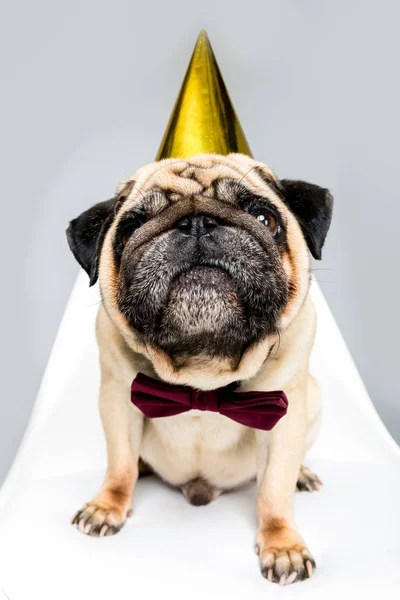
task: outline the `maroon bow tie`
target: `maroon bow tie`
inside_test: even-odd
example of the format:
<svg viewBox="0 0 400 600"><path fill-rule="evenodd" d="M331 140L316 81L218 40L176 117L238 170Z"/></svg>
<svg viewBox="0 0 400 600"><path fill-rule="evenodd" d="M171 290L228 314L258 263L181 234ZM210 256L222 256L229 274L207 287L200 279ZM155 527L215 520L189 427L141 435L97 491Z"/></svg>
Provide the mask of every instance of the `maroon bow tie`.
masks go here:
<svg viewBox="0 0 400 600"><path fill-rule="evenodd" d="M173 385L160 381L139 373L131 384L131 401L136 406L149 418L164 417L180 414L193 409L217 412L245 426L263 430L270 430L287 413L288 401L284 391L265 391L233 392L235 384L209 391L202 391L187 386Z"/></svg>

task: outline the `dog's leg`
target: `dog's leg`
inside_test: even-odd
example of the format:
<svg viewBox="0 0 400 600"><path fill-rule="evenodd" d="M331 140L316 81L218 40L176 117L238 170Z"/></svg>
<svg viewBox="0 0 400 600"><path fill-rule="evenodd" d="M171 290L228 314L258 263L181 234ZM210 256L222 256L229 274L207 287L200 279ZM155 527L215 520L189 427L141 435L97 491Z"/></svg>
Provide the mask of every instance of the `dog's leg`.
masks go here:
<svg viewBox="0 0 400 600"><path fill-rule="evenodd" d="M294 520L293 507L294 494L301 463L305 449L307 428L306 384L287 389L289 401L288 413L269 433L257 432L258 455L257 477L259 487L258 504L259 528L256 543L256 548L259 555L262 573L268 580L284 584L292 583L310 577L316 564L298 531Z"/></svg>
<svg viewBox="0 0 400 600"><path fill-rule="evenodd" d="M118 532L131 512L132 506L132 492L138 476L138 464L143 422L143 417L139 411L133 407L129 400L129 388L123 383L109 376L103 377L100 392L100 410L107 444L108 466L104 483L92 501L82 507L72 519L72 523L77 525L80 530L88 535L97 536L111 535Z"/></svg>

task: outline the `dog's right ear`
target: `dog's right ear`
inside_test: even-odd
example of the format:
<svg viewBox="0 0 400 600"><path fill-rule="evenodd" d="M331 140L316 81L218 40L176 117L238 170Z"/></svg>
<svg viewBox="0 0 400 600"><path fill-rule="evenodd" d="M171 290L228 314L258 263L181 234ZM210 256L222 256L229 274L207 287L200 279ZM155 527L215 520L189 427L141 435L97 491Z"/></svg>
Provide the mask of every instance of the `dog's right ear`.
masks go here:
<svg viewBox="0 0 400 600"><path fill-rule="evenodd" d="M100 253L105 236L114 218L116 204L119 198L115 197L106 201L98 203L71 221L66 231L67 238L69 246L76 259L80 265L87 273L90 279L90 287L96 283L98 276L98 269Z"/></svg>

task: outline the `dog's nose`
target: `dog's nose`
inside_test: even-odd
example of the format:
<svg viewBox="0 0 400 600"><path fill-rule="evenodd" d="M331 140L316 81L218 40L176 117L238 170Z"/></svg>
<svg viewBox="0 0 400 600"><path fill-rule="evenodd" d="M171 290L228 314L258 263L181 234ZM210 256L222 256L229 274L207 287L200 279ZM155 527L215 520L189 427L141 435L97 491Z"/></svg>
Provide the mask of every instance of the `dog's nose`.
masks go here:
<svg viewBox="0 0 400 600"><path fill-rule="evenodd" d="M176 223L175 227L185 234L185 235L196 236L200 237L205 235L209 235L211 231L220 225L220 221L216 218L208 215L198 214L193 214L182 218Z"/></svg>

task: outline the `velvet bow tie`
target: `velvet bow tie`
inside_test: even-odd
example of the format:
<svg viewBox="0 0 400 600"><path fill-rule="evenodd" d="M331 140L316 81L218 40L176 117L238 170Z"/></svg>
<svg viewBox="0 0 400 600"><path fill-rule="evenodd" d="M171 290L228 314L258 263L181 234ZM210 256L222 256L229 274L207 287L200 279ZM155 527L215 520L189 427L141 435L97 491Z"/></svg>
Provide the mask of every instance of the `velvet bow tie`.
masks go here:
<svg viewBox="0 0 400 600"><path fill-rule="evenodd" d="M174 385L160 381L139 373L134 380L131 387L131 402L140 409L146 417L153 418L172 416L186 412L192 409L217 412L247 427L264 430L270 430L287 413L288 401L284 391L264 391L234 392L235 384L209 391L203 391L186 386Z"/></svg>

